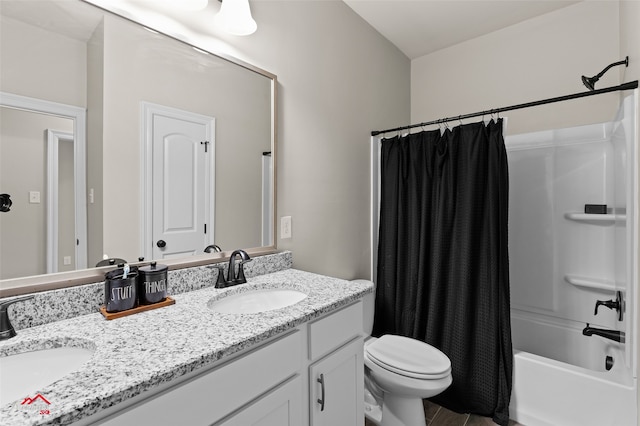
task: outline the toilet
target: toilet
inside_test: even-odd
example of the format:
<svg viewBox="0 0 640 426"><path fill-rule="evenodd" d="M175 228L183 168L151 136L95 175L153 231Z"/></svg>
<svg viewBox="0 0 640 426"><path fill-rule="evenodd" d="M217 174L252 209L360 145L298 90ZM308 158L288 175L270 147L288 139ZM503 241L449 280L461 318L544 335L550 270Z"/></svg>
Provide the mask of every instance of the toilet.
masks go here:
<svg viewBox="0 0 640 426"><path fill-rule="evenodd" d="M426 426L422 399L437 395L449 387L452 382L451 363L448 357L438 349L424 342L398 335L384 335L378 338L371 337L374 317L375 293L364 296L363 319L365 341L364 348L365 380L365 416L377 426Z"/></svg>

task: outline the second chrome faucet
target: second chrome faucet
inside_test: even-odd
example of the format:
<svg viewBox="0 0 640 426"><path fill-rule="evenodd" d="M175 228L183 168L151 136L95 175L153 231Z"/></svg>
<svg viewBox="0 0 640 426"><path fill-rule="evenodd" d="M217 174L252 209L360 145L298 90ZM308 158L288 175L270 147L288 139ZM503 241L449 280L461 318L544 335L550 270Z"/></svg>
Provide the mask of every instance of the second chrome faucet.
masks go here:
<svg viewBox="0 0 640 426"><path fill-rule="evenodd" d="M227 278L225 280L223 268L219 267L217 281L214 288L222 288L244 283L246 283L246 278L244 272L243 265L251 260L250 256L243 250L240 249L233 251L229 259ZM236 260L239 255L240 260L236 271Z"/></svg>

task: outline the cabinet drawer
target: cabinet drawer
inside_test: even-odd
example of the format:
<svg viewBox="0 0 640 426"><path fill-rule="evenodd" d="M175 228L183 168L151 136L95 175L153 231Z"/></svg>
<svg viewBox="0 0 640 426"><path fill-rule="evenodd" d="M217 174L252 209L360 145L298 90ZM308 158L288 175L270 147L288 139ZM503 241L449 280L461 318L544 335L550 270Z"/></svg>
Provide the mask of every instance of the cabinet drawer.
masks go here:
<svg viewBox="0 0 640 426"><path fill-rule="evenodd" d="M325 317L319 319L309 324L309 359L314 360L319 358L341 346L355 337L362 334L363 330L363 319L362 302L359 301Z"/></svg>
<svg viewBox="0 0 640 426"><path fill-rule="evenodd" d="M182 384L168 389L164 392L113 416L100 425L129 425L136 424L173 425L187 424L191 426L202 425L209 425L241 407L298 372L301 368L302 350L303 345L301 332L297 331L246 354Z"/></svg>

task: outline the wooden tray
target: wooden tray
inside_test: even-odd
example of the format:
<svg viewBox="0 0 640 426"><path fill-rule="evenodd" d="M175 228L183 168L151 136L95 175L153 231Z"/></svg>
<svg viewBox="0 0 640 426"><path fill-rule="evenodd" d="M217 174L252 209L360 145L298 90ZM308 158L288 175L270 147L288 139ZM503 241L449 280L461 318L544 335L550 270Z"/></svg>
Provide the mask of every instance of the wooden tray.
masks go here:
<svg viewBox="0 0 640 426"><path fill-rule="evenodd" d="M125 311L109 313L106 309L104 305L100 307L100 311L107 320L111 320L127 316L146 311L168 306L175 304L175 300L170 297L166 297L163 301L157 303L146 305L141 305L131 309Z"/></svg>

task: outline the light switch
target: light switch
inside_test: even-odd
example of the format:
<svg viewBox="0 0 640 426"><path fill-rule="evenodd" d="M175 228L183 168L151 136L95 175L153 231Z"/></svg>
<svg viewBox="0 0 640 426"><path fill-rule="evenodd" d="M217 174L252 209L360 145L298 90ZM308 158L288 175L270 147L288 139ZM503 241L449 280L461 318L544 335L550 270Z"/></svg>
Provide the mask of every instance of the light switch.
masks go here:
<svg viewBox="0 0 640 426"><path fill-rule="evenodd" d="M35 204L42 202L39 200L41 199L39 191L30 191L29 194L29 202Z"/></svg>

